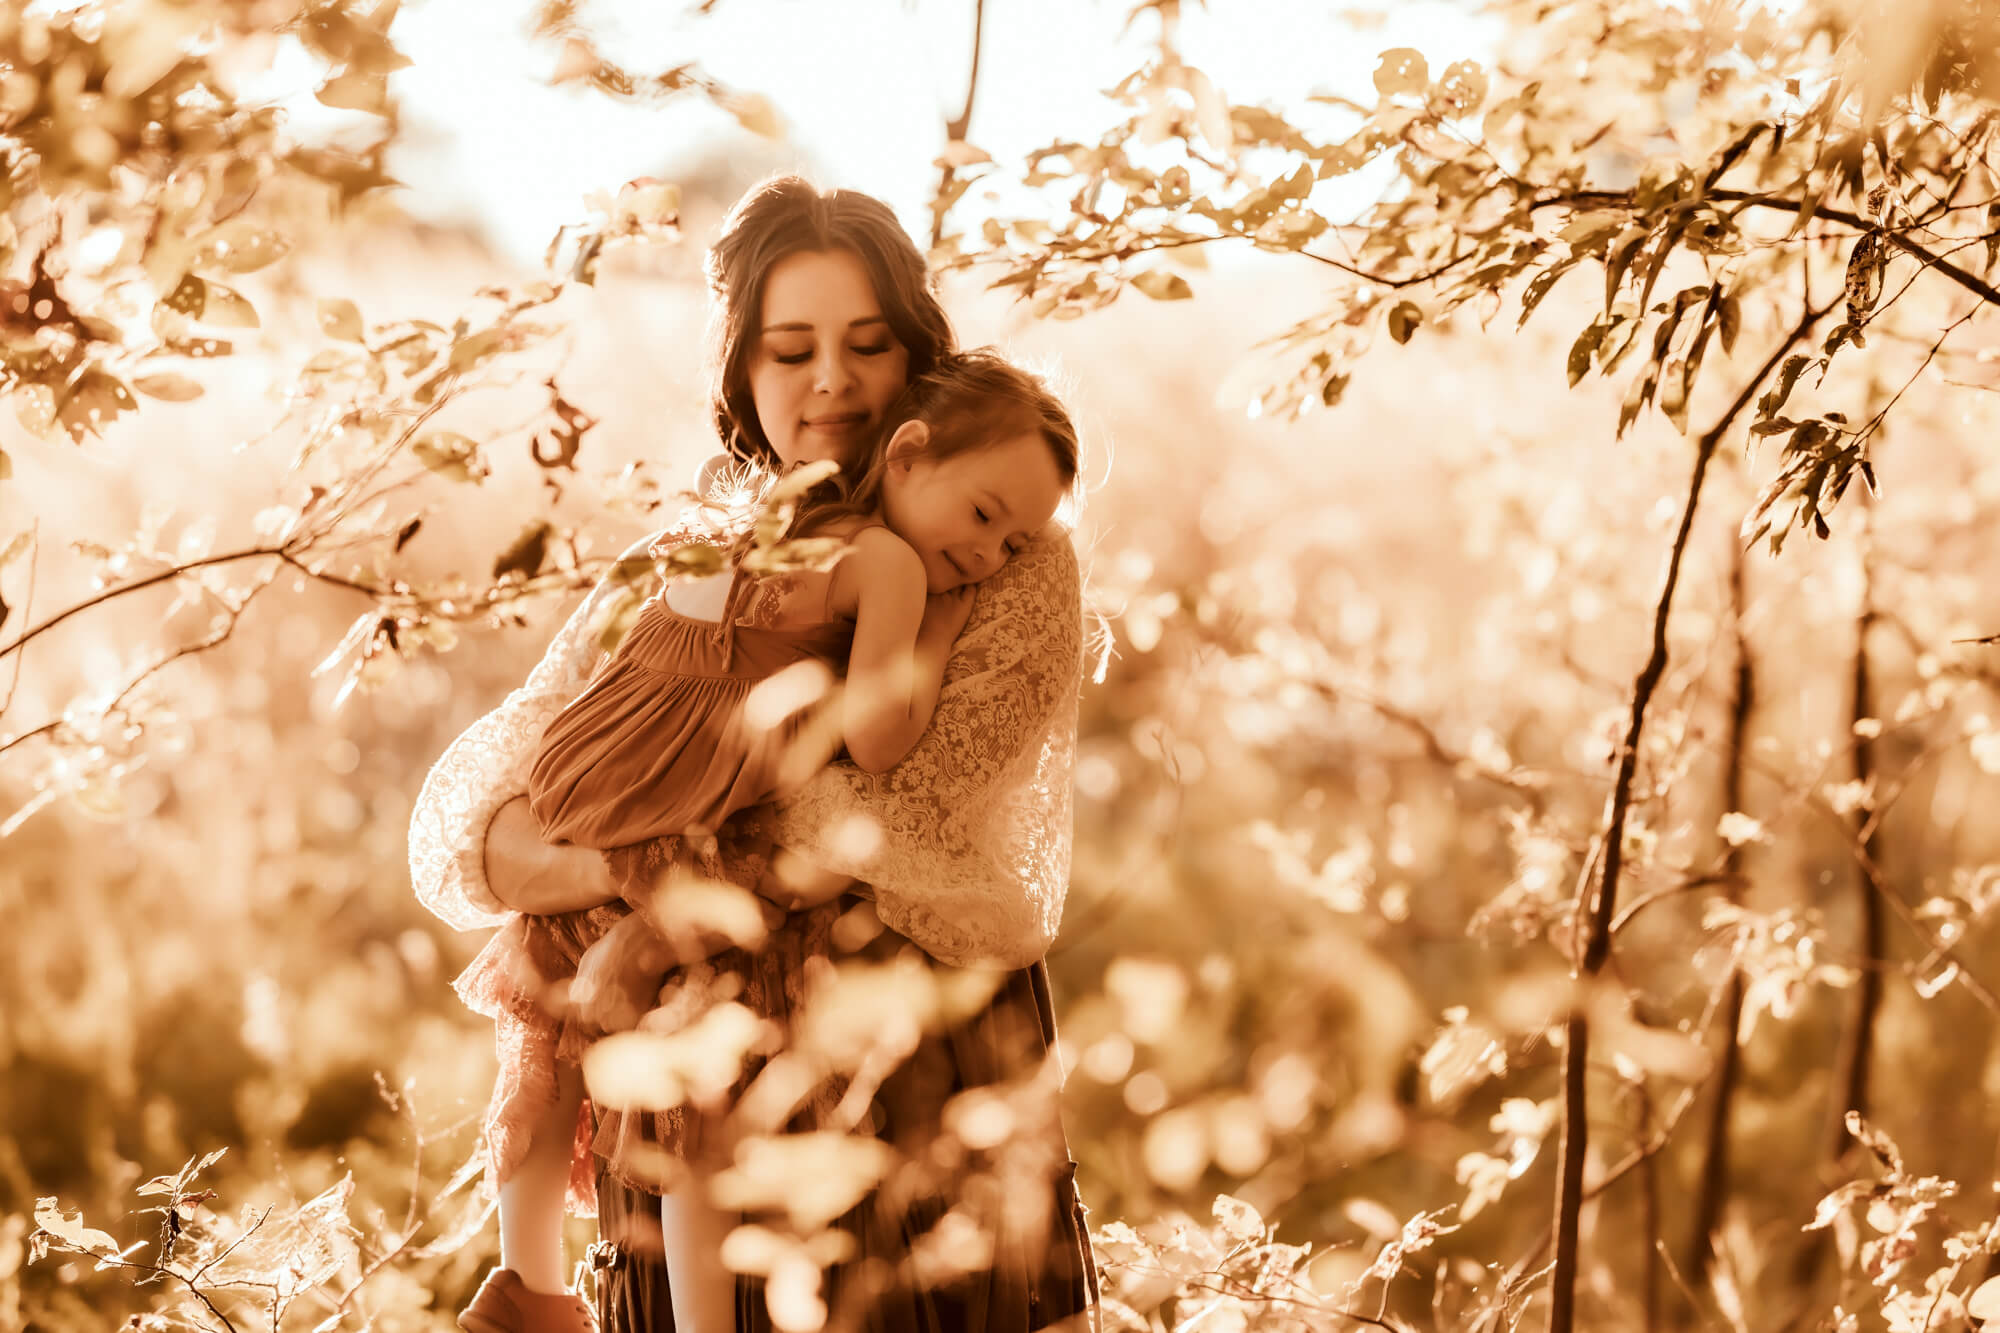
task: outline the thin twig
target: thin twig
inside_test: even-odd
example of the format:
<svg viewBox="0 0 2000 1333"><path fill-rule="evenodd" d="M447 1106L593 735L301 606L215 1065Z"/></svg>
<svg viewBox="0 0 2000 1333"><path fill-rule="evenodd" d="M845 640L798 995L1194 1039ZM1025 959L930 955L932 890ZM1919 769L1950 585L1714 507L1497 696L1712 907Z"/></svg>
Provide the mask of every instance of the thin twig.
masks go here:
<svg viewBox="0 0 2000 1333"><path fill-rule="evenodd" d="M1825 1153L1829 1161L1839 1161L1851 1138L1846 1128L1846 1112L1868 1115L1868 1089L1876 1022L1882 998L1883 980L1879 965L1886 959L1887 929L1883 908L1887 890L1879 876L1879 824L1858 805L1853 814L1854 837L1865 856L1858 865L1861 953L1865 966L1860 969L1854 999L1838 1053L1833 1087L1836 1103L1831 1109ZM1854 780L1865 792L1875 777L1874 740L1865 724L1873 721L1873 694L1868 638L1874 623L1874 594L1870 585L1873 568L1866 524L1869 511L1863 497L1863 530L1857 534L1861 586L1851 673L1850 726Z"/></svg>
<svg viewBox="0 0 2000 1333"><path fill-rule="evenodd" d="M1718 1046L1718 1063L1702 1149L1701 1164L1683 1261L1689 1283L1704 1284L1714 1255L1714 1238L1728 1186L1730 1155L1729 1130L1741 1066L1739 1032L1746 987L1739 959L1733 956L1721 1011L1712 1029ZM1721 804L1725 813L1742 810L1749 721L1755 698L1755 665L1746 631L1745 553L1740 543L1731 540L1728 588L1736 653L1722 781ZM1723 852L1723 865L1731 875L1727 890L1730 902L1740 901L1740 844L1728 842Z"/></svg>

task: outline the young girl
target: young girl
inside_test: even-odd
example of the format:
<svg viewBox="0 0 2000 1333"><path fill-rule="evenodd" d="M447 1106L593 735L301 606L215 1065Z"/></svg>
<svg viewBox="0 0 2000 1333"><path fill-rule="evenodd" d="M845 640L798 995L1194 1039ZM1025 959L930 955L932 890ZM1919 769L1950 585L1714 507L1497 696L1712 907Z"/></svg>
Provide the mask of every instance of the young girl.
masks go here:
<svg viewBox="0 0 2000 1333"><path fill-rule="evenodd" d="M759 684L799 662L845 663L846 682L831 718L851 760L873 773L895 766L923 733L937 702L945 660L970 611L972 590L1049 520L1077 475L1077 435L1061 405L1038 380L989 352L948 355L896 400L851 485L824 483L800 501L789 535L838 538L845 548L830 570L757 580L737 568L718 623L687 618L658 593L645 604L615 656L549 726L530 774L530 803L545 839L609 851L672 836L696 843L736 812L772 799L831 755L811 750L810 726L761 716L751 697ZM515 1188L520 1177L570 1171L583 1094L577 1067L585 1037L552 1015L551 992L572 977L581 953L630 910L672 914L671 885L614 856L623 904L553 917L514 917L459 980L460 994L498 1023L503 1073L487 1118L507 1253L458 1322L473 1333L590 1327L577 1299L521 1273L560 1273L561 1211L542 1204L550 1192ZM714 1256L721 1220L707 1213L702 1182L692 1178L669 1198L668 1234L705 1239L668 1248L677 1326L692 1333L734 1326L734 1281ZM676 961L686 963L710 951L703 942L673 937Z"/></svg>

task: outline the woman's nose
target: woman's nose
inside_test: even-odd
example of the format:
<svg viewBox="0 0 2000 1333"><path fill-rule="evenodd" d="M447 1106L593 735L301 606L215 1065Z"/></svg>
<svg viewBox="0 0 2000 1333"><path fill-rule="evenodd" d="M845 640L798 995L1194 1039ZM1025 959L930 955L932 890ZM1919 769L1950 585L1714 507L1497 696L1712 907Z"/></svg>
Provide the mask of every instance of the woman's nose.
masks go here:
<svg viewBox="0 0 2000 1333"><path fill-rule="evenodd" d="M852 375L843 357L836 353L819 357L816 364L815 389L830 396L836 396L845 391L853 381Z"/></svg>

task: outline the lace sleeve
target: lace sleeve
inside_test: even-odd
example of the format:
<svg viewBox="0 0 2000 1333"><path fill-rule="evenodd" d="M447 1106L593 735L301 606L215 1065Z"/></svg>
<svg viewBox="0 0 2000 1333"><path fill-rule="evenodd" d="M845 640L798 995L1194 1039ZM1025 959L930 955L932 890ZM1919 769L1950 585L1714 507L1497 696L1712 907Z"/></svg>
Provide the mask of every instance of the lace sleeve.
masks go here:
<svg viewBox="0 0 2000 1333"><path fill-rule="evenodd" d="M869 774L844 761L830 766L776 808L771 827L777 840L824 867L871 883L881 921L947 964L1023 967L1041 958L1054 939L1066 894L1072 837L1072 788L1082 644L1080 575L1069 535L1055 532L1031 545L979 589L968 626L953 650L932 724L909 756L885 774Z"/></svg>
<svg viewBox="0 0 2000 1333"><path fill-rule="evenodd" d="M472 929L499 924L509 913L488 887L483 862L486 829L497 810L511 798L526 792L534 752L550 720L582 690L599 662L598 631L621 590L601 582L565 623L523 685L459 736L433 765L414 804L408 841L412 886L423 905L456 929Z"/></svg>

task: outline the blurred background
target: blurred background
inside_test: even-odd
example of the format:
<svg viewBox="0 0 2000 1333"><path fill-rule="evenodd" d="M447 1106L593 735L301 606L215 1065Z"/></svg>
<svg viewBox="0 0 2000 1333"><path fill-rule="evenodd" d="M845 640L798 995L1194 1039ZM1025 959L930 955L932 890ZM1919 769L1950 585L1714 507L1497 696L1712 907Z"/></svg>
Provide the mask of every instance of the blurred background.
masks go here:
<svg viewBox="0 0 2000 1333"><path fill-rule="evenodd" d="M1614 441L1620 386L1565 377L1569 338L1597 303L1584 278L1517 334L1512 313L1376 349L1338 407L1282 422L1245 411L1273 358L1263 341L1320 307L1323 275L1295 257L1244 250L1193 267L1197 300L1118 303L1078 321L1044 321L962 273L944 287L965 343L992 343L1057 376L1085 430L1090 491L1078 538L1108 642L1083 696L1074 878L1052 970L1069 1073L1066 1121L1094 1224L1211 1226L1218 1193L1247 1202L1289 1243L1312 1245L1307 1281L1343 1293L1419 1213L1453 1228L1391 1305L1420 1320L1437 1282L1488 1283L1547 1226L1568 906L1597 828L1691 458L1688 440L1652 417ZM1667 670L1645 737L1625 931L1604 1059L1632 1061L1631 1093L1598 1104L1597 1171L1685 1117L1687 1126L1596 1212L1586 1282L1603 1327L1632 1327L1650 1238L1686 1227L1711 1055L1703 1045L1731 965L1750 968L1721 1253L1739 1328L1779 1328L1801 1308L1781 1273L1818 1198L1842 1179L1825 1154L1843 1013L1864 970L1883 973L1871 1112L1919 1172L1962 1181L1971 1216L1991 1216L1999 1071L1991 1014L1932 946L1941 931L1967 971L2000 977L1987 916L2000 878L2000 755L1989 650L1964 642L2000 631L1991 525L2000 497L1990 376L1974 324L1960 360L1924 372L1876 459L1881 498L1851 502L1829 539L1744 551L1738 525L1760 483L1740 438L1725 447L1691 538ZM109 1328L151 1297L76 1257L27 1262L34 1200L52 1195L126 1242L159 1224L130 1214L135 1186L216 1148L216 1208L290 1207L350 1180L346 1208L365 1258L469 1156L493 1070L489 1028L457 1004L448 981L483 942L434 921L410 896L404 836L413 795L445 744L523 679L568 607L549 600L514 625L473 627L354 692L316 670L360 608L338 589L278 586L217 648L160 675L171 709L130 761L70 782L18 747L0 761L0 1327ZM302 198L288 219L291 254L240 283L263 315L190 403L156 402L78 446L1 421L0 538L37 531L36 564L7 567L10 633L90 594L103 558L135 534L190 555L246 541L282 497L292 462L283 389L320 340L315 302L345 297L368 318L452 321L481 287L532 282L552 234L586 215L585 194L646 175L680 186L680 240L619 251L548 311L567 328L520 377L550 372L599 423L559 488L518 443L495 447L483 485L427 480L412 569L478 572L533 514L555 513L601 555L648 530L629 498L629 463L676 486L714 446L702 408L700 251L741 189L777 169L880 193L922 239L946 121L964 98L973 6L940 0L591 7L604 52L648 69L690 58L748 100L637 107L549 79L560 52L530 37L527 5L409 0L398 17L390 189L337 214ZM1494 59L1519 16L1427 2L1353 9L1216 0L1186 9L1181 46L1240 102L1359 94L1384 47L1419 46L1433 62ZM992 0L970 139L1001 161L1091 129L1154 33L1125 3ZM10 736L119 681L175 634L166 589L80 617L0 668ZM370 1272L351 1326L441 1330L491 1256L491 1230L451 1254L419 1252L460 1218L446 1201L407 1252ZM310 135L344 133L298 43L274 38L244 80ZM1881 811L1875 863L1898 901L1884 965L1862 952L1854 811ZM515 428L506 393L453 419L478 440ZM1744 732L1731 731L1740 639L1756 678ZM1875 743L1872 789L1852 786L1856 725ZM1856 714L1855 657L1865 632L1874 712ZM1908 370L1894 335L1880 339L1884 384ZM1905 316L1919 330L1945 318L1916 295Z"/></svg>

